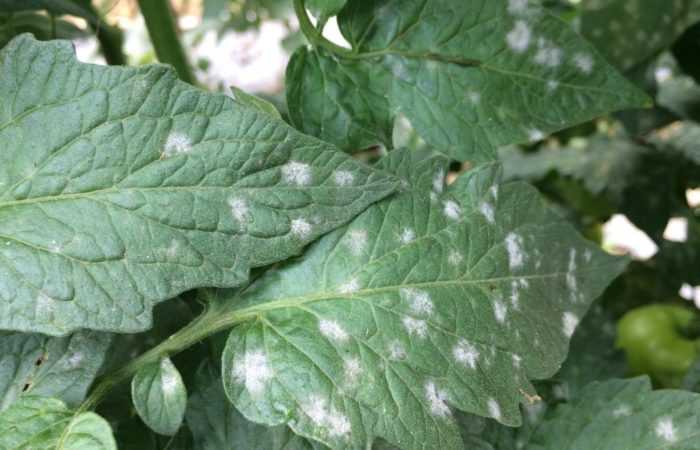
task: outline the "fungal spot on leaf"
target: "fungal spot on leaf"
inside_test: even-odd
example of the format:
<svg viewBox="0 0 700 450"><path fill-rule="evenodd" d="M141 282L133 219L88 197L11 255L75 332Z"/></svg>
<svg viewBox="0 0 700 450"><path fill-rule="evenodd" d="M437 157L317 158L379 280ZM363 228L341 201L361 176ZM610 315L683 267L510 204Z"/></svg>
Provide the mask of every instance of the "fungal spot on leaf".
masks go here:
<svg viewBox="0 0 700 450"><path fill-rule="evenodd" d="M162 158L167 158L175 155L190 152L192 149L192 143L189 137L185 134L172 131L174 132L170 132L166 139L162 154Z"/></svg>
<svg viewBox="0 0 700 450"><path fill-rule="evenodd" d="M558 67L561 63L562 53L561 49L553 45L553 43L541 37L538 41L538 50L535 55L535 62L542 65L550 67Z"/></svg>
<svg viewBox="0 0 700 450"><path fill-rule="evenodd" d="M580 319L574 314L570 312L565 312L562 317L563 327L563 331L566 336L570 337L574 334L575 330L579 323Z"/></svg>
<svg viewBox="0 0 700 450"><path fill-rule="evenodd" d="M496 400L492 398L490 398L487 403L487 407L489 412L489 415L494 419L499 420L501 417L501 410L500 406Z"/></svg>
<svg viewBox="0 0 700 450"><path fill-rule="evenodd" d="M232 216L240 223L246 222L249 217L249 208L247 203L244 199L238 198L230 198L229 201L229 205L231 209Z"/></svg>
<svg viewBox="0 0 700 450"><path fill-rule="evenodd" d="M629 405L623 404L617 407L612 413L613 417L618 418L622 417L626 417L632 414L632 411Z"/></svg>
<svg viewBox="0 0 700 450"><path fill-rule="evenodd" d="M496 318L497 321L502 324L504 323L507 315L507 306L501 302L497 300L493 302L494 310L494 314Z"/></svg>
<svg viewBox="0 0 700 450"><path fill-rule="evenodd" d="M527 12L528 6L528 0L509 0L507 10L510 14L515 15L519 15L523 14Z"/></svg>
<svg viewBox="0 0 700 450"><path fill-rule="evenodd" d="M439 390L433 381L427 381L424 387L426 399L429 405L431 413L435 416L440 417L446 417L452 414L446 402L448 399L447 393L443 390Z"/></svg>
<svg viewBox="0 0 700 450"><path fill-rule="evenodd" d="M322 319L319 323L319 330L323 335L332 340L340 342L344 342L348 340L349 336L347 332L342 328L338 322L331 320Z"/></svg>
<svg viewBox="0 0 700 450"><path fill-rule="evenodd" d="M505 242L509 260L509 266L511 270L516 269L522 267L524 260L524 254L522 248L523 244L523 240L521 236L511 231L506 237Z"/></svg>
<svg viewBox="0 0 700 450"><path fill-rule="evenodd" d="M242 359L234 363L233 372L233 379L240 383L243 383L248 391L254 395L262 393L268 381L273 378L274 373L268 362L268 359L265 353L259 350L247 351L244 355Z"/></svg>
<svg viewBox="0 0 700 450"><path fill-rule="evenodd" d="M363 370L359 358L354 357L344 361L344 369L345 381L351 385L356 383Z"/></svg>
<svg viewBox="0 0 700 450"><path fill-rule="evenodd" d="M462 262L463 258L463 257L459 252L455 250L451 250L449 253L448 258L448 263L454 266L458 265Z"/></svg>
<svg viewBox="0 0 700 450"><path fill-rule="evenodd" d="M530 44L531 36L531 30L525 21L519 20L515 22L514 27L506 36L506 40L509 47L516 53L522 53L526 51Z"/></svg>
<svg viewBox="0 0 700 450"><path fill-rule="evenodd" d="M407 353L404 347L398 340L393 340L389 345L389 353L390 359L395 360L402 360L407 357Z"/></svg>
<svg viewBox="0 0 700 450"><path fill-rule="evenodd" d="M354 181L354 176L351 172L343 170L339 170L334 172L334 180L336 185L343 187L352 185Z"/></svg>
<svg viewBox="0 0 700 450"><path fill-rule="evenodd" d="M480 204L479 209L481 213L486 219L488 223L493 224L495 223L495 212L493 206L489 203L485 201Z"/></svg>
<svg viewBox="0 0 700 450"><path fill-rule="evenodd" d="M594 63L592 58L590 55L582 53L577 53L573 58L574 63L578 69L582 71L585 74L590 74L592 71Z"/></svg>
<svg viewBox="0 0 700 450"><path fill-rule="evenodd" d="M655 430L656 435L662 439L667 442L676 442L677 439L676 432L672 419L669 417L663 417L657 421L656 425Z"/></svg>
<svg viewBox="0 0 700 450"><path fill-rule="evenodd" d="M291 221L291 232L298 237L303 239L307 238L311 234L312 228L311 224L304 219L300 218L296 218Z"/></svg>
<svg viewBox="0 0 700 450"><path fill-rule="evenodd" d="M480 355L480 352L470 343L466 339L461 339L453 348L452 352L454 357L456 361L462 364L467 366L472 369L475 369Z"/></svg>
<svg viewBox="0 0 700 450"><path fill-rule="evenodd" d="M367 246L368 238L367 232L364 230L353 230L348 233L347 238L347 245L350 251L353 255L358 256L362 254Z"/></svg>
<svg viewBox="0 0 700 450"><path fill-rule="evenodd" d="M451 200L447 200L444 204L443 212L447 218L454 220L459 219L461 214L461 209L457 202Z"/></svg>
<svg viewBox="0 0 700 450"><path fill-rule="evenodd" d="M433 191L438 194L443 192L445 183L445 172L443 169L439 169L434 175L432 185L433 183Z"/></svg>
<svg viewBox="0 0 700 450"><path fill-rule="evenodd" d="M425 321L413 318L414 317L405 316L402 320L403 325L407 331L411 336L415 335L423 339L427 334L427 325Z"/></svg>
<svg viewBox="0 0 700 450"><path fill-rule="evenodd" d="M351 424L347 417L339 412L334 408L329 406L327 401L318 395L314 395L310 399L308 403L302 408L304 412L316 426L320 427L332 437L339 437L351 433Z"/></svg>
<svg viewBox="0 0 700 450"><path fill-rule="evenodd" d="M311 168L308 164L295 161L290 161L282 167L282 172L285 182L299 186L305 186L310 184L312 180Z"/></svg>
<svg viewBox="0 0 700 450"><path fill-rule="evenodd" d="M342 294L350 294L356 292L360 289L359 281L355 277L351 278L351 279L339 286L338 291Z"/></svg>
<svg viewBox="0 0 700 450"><path fill-rule="evenodd" d="M400 242L404 244L407 244L415 240L416 235L414 230L410 228L404 228L401 233L400 237L399 238Z"/></svg>
<svg viewBox="0 0 700 450"><path fill-rule="evenodd" d="M408 303L413 313L417 315L432 315L434 306L429 294L426 292L421 290L410 288L401 288L400 293L401 297Z"/></svg>

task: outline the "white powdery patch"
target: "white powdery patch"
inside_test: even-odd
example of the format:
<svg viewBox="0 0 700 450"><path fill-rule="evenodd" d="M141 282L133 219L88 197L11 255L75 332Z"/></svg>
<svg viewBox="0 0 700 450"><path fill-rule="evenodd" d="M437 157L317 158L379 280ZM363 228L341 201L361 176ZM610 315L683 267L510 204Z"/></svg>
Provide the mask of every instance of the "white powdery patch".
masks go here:
<svg viewBox="0 0 700 450"><path fill-rule="evenodd" d="M69 367L74 368L78 367L82 361L83 361L84 357L83 353L79 352L76 352L72 354L67 358L67 363Z"/></svg>
<svg viewBox="0 0 700 450"><path fill-rule="evenodd" d="M399 238L400 242L404 244L407 244L413 241L416 237L415 232L413 229L409 228L404 228L401 233L400 237Z"/></svg>
<svg viewBox="0 0 700 450"><path fill-rule="evenodd" d="M246 352L242 360L235 365L233 369L233 376L236 381L244 384L247 390L253 395L261 393L270 379L272 379L274 374L269 365L267 357L264 352L257 350Z"/></svg>
<svg viewBox="0 0 700 450"><path fill-rule="evenodd" d="M390 359L395 360L402 360L406 358L407 354L406 350L402 344L397 340L395 340L390 343L388 348L389 352Z"/></svg>
<svg viewBox="0 0 700 450"><path fill-rule="evenodd" d="M470 343L466 340L462 339L453 347L452 353L456 361L467 366L472 369L476 369L477 362L480 356L480 352Z"/></svg>
<svg viewBox="0 0 700 450"><path fill-rule="evenodd" d="M467 97L472 104L477 105L480 103L481 99L481 94L478 92L472 91L467 92Z"/></svg>
<svg viewBox="0 0 700 450"><path fill-rule="evenodd" d="M346 382L350 384L355 384L358 380L363 371L360 360L354 357L344 361L344 373Z"/></svg>
<svg viewBox="0 0 700 450"><path fill-rule="evenodd" d="M229 198L229 204L233 217L240 223L246 222L248 220L250 212L249 207L247 203L244 199L238 198Z"/></svg>
<svg viewBox="0 0 700 450"><path fill-rule="evenodd" d="M354 180L354 176L351 172L343 170L339 170L334 172L334 180L337 186L349 186L353 184Z"/></svg>
<svg viewBox="0 0 700 450"><path fill-rule="evenodd" d="M555 80L548 80L546 84L547 88L548 91L551 92L555 91L559 86L559 81Z"/></svg>
<svg viewBox="0 0 700 450"><path fill-rule="evenodd" d="M490 398L487 403L488 410L491 417L497 420L499 420L500 419L502 415L500 406L496 400L492 398Z"/></svg>
<svg viewBox="0 0 700 450"><path fill-rule="evenodd" d="M446 402L448 398L447 394L444 390L439 390L433 381L428 381L425 385L425 395L430 407L431 413L438 417L446 417L452 414Z"/></svg>
<svg viewBox="0 0 700 450"><path fill-rule="evenodd" d="M580 319L574 314L570 312L565 312L562 317L563 328L562 329L564 333L567 337L571 337L574 334L575 330L579 323Z"/></svg>
<svg viewBox="0 0 700 450"><path fill-rule="evenodd" d="M573 58L574 63L578 69L582 71L585 74L590 74L592 71L594 63L593 59L590 55L582 53L577 53Z"/></svg>
<svg viewBox="0 0 700 450"><path fill-rule="evenodd" d="M434 174L432 185L433 183L433 191L437 193L439 193L443 192L445 183L445 173L444 169L440 169Z"/></svg>
<svg viewBox="0 0 700 450"><path fill-rule="evenodd" d="M443 212L447 218L454 220L460 219L461 214L461 209L458 203L452 200L447 200L449 201L444 202Z"/></svg>
<svg viewBox="0 0 700 450"><path fill-rule="evenodd" d="M367 245L368 239L368 233L364 230L353 230L348 233L347 245L350 251L353 255L357 256L361 255L364 251Z"/></svg>
<svg viewBox="0 0 700 450"><path fill-rule="evenodd" d="M661 438L667 442L676 442L677 440L676 431L672 419L669 417L663 417L658 420L655 427L655 432L657 436Z"/></svg>
<svg viewBox="0 0 700 450"><path fill-rule="evenodd" d="M506 322L505 321L507 314L507 310L508 312L507 306L500 301L496 300L493 305L494 307L494 314L497 321L502 324Z"/></svg>
<svg viewBox="0 0 700 450"><path fill-rule="evenodd" d="M630 416L632 413L630 406L625 404L620 404L612 413L613 417L617 418Z"/></svg>
<svg viewBox="0 0 700 450"><path fill-rule="evenodd" d="M448 263L454 266L458 265L463 261L463 257L459 252L455 250L451 250L449 253L448 258Z"/></svg>
<svg viewBox="0 0 700 450"><path fill-rule="evenodd" d="M166 360L162 360L160 365L161 371L161 382L162 390L164 394L169 395L173 394L176 390L179 384L179 381L177 377L172 371L170 367L166 362Z"/></svg>
<svg viewBox="0 0 700 450"><path fill-rule="evenodd" d="M530 44L531 38L531 32L530 28L525 21L519 20L515 22L514 27L511 31L507 33L506 38L507 45L516 53L522 53L526 51Z"/></svg>
<svg viewBox="0 0 700 450"><path fill-rule="evenodd" d="M356 292L360 290L360 285L358 279L353 277L351 279L339 286L338 292L342 294L351 294Z"/></svg>
<svg viewBox="0 0 700 450"><path fill-rule="evenodd" d="M400 296L409 303L411 310L418 315L432 315L434 306L429 293L421 290L409 288L402 288L400 291Z"/></svg>
<svg viewBox="0 0 700 450"><path fill-rule="evenodd" d="M553 43L541 37L538 41L538 50L534 58L536 63L549 67L556 67L561 64L562 54L562 50L559 48L553 45Z"/></svg>
<svg viewBox="0 0 700 450"><path fill-rule="evenodd" d="M303 218L296 218L291 221L291 232L298 237L303 238L307 238L311 234L312 228L311 224Z"/></svg>
<svg viewBox="0 0 700 450"><path fill-rule="evenodd" d="M588 263L591 261L592 257L592 253L590 249L586 249L584 252L584 260L587 264Z"/></svg>
<svg viewBox="0 0 700 450"><path fill-rule="evenodd" d="M192 150L192 143L189 137L182 133L176 132L172 132L168 134L164 147L164 148L162 153L164 157L170 157L179 154L186 153Z"/></svg>
<svg viewBox="0 0 700 450"><path fill-rule="evenodd" d="M480 204L479 209L479 210L489 223L491 224L495 223L495 212L493 206L489 203L485 201Z"/></svg>
<svg viewBox="0 0 700 450"><path fill-rule="evenodd" d="M305 414L309 417L314 424L325 429L331 437L337 437L349 434L351 431L351 424L347 417L339 412L334 408L328 406L328 402L319 396L314 395L303 409Z"/></svg>
<svg viewBox="0 0 700 450"><path fill-rule="evenodd" d="M509 262L509 266L511 270L516 269L522 267L524 260L525 256L522 249L523 243L523 237L513 232L510 232L506 237L505 241L508 254Z"/></svg>
<svg viewBox="0 0 700 450"><path fill-rule="evenodd" d="M532 142L537 142L542 140L547 136L541 130L537 129L532 129L528 131L528 139Z"/></svg>
<svg viewBox="0 0 700 450"><path fill-rule="evenodd" d="M497 185L492 185L489 189L489 191L494 200L497 200L498 198L499 190L499 186Z"/></svg>
<svg viewBox="0 0 700 450"><path fill-rule="evenodd" d="M522 359L518 354L512 354L512 356L513 366L517 369L519 369L521 367Z"/></svg>
<svg viewBox="0 0 700 450"><path fill-rule="evenodd" d="M338 322L331 320L322 319L319 323L319 331L326 337L339 342L344 342L348 340L349 336L347 332L342 328Z"/></svg>
<svg viewBox="0 0 700 450"><path fill-rule="evenodd" d="M290 161L282 167L282 173L284 178L287 183L302 186L309 185L312 180L311 168L308 164L295 161Z"/></svg>
<svg viewBox="0 0 700 450"><path fill-rule="evenodd" d="M423 339L427 334L427 325L425 321L417 319L407 316L405 316L402 320L403 325L410 335L415 335Z"/></svg>
<svg viewBox="0 0 700 450"><path fill-rule="evenodd" d="M571 294L571 297L574 302L577 298L576 295L577 289L577 281L575 276L575 272L577 268L576 259L576 249L572 248L569 253L569 257L568 268L566 276L566 284Z"/></svg>
<svg viewBox="0 0 700 450"><path fill-rule="evenodd" d="M528 10L528 0L509 0L507 10L510 14L515 15L520 15L526 13Z"/></svg>
<svg viewBox="0 0 700 450"><path fill-rule="evenodd" d="M511 293L510 297L511 305L512 305L514 309L518 310L519 306L520 290L518 282L516 280L512 280L514 281L511 281Z"/></svg>

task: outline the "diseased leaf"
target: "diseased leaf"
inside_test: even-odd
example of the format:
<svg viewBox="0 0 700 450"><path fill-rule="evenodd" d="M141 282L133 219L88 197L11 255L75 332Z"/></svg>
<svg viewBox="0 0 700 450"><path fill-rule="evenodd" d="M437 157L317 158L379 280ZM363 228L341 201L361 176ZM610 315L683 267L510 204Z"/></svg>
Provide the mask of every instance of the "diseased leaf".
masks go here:
<svg viewBox="0 0 700 450"><path fill-rule="evenodd" d="M369 208L349 225L326 236L308 250L304 256L262 276L240 295L222 293L220 302L235 308L228 320L239 324L231 332L223 356L223 376L227 395L247 418L268 426L286 424L297 433L338 449L365 448L377 437L403 449L462 449L458 428L452 416L452 408L490 417L510 426L520 424L519 404L535 395L530 380L553 376L565 357L569 339L589 304L622 269L626 262L603 253L595 245L580 238L571 226L547 209L537 192L523 183L499 185L495 164L473 169L447 188L443 185L448 160L415 151L396 150L384 159L380 166L404 179L404 192Z"/></svg>
<svg viewBox="0 0 700 450"><path fill-rule="evenodd" d="M344 8L338 19L341 30L354 49L331 56L321 51L299 50L288 86L288 102L291 110L298 109L295 125L308 132L316 134L347 149L348 137L342 132L347 129L357 140L372 137L365 132L392 122L396 113L403 113L429 145L459 160L484 161L494 159L496 146L542 139L547 134L615 110L649 105L649 101L644 94L623 78L587 43L566 24L542 8L523 0L353 0ZM377 137L388 135L390 128L383 128ZM370 115L364 110L378 106ZM356 122L349 126L346 115ZM366 91L385 96L384 100ZM320 104L330 106L319 111ZM363 105L360 109L345 105Z"/></svg>
<svg viewBox="0 0 700 450"><path fill-rule="evenodd" d="M284 123L254 109L242 107L223 95L210 95L178 81L172 70L162 66L131 68L93 66L77 62L68 41L41 43L23 34L1 52L0 98L9 99L0 110L0 269L0 328L62 335L78 328L133 332L150 327L152 305L199 286L231 287L245 282L249 268L267 265L299 253L306 244L344 223L394 190L395 181L353 160L320 141L299 134Z"/></svg>
<svg viewBox="0 0 700 450"><path fill-rule="evenodd" d="M668 390L652 391L651 384L647 377L628 380L614 380L590 383L573 402L556 407L537 429L530 443L524 446L525 450L546 449L558 450L579 449L616 450L641 450L664 449L689 450L700 449L700 416L696 413L700 408L700 395L684 391Z"/></svg>
<svg viewBox="0 0 700 450"><path fill-rule="evenodd" d="M113 450L117 449L109 424L95 413L87 412L76 415L66 407L64 403L57 399L40 397L27 396L22 398L6 410L0 413L0 447L4 450L36 449L67 450Z"/></svg>
<svg viewBox="0 0 700 450"><path fill-rule="evenodd" d="M279 426L268 428L249 421L242 416L227 399L223 389L221 377L218 370L210 363L206 363L199 370L194 390L188 403L186 421L192 431L194 439L194 450L249 449L280 450L319 450L327 448L295 435L287 426Z"/></svg>
<svg viewBox="0 0 700 450"><path fill-rule="evenodd" d="M180 374L169 358L164 358L158 363L152 363L140 369L133 378L131 386L131 392L133 403L139 415L146 424L157 433L170 436L175 434L183 422L187 400L187 392Z"/></svg>
<svg viewBox="0 0 700 450"><path fill-rule="evenodd" d="M63 401L70 407L75 407L81 402L103 363L111 341L111 336L105 333L81 331L67 337L56 338L34 333L0 333L0 411L7 409L17 400L27 395L53 397Z"/></svg>

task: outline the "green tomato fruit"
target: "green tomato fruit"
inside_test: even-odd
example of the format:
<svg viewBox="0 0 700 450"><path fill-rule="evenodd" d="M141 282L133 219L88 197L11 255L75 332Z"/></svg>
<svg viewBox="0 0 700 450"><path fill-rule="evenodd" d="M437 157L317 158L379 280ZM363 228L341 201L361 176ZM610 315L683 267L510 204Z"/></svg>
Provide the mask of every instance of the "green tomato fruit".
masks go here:
<svg viewBox="0 0 700 450"><path fill-rule="evenodd" d="M684 336L684 331L688 330L697 319L695 311L676 305L649 305L634 309L625 314L618 323L617 347L622 348L626 353L631 374L635 375L648 374L655 382L663 387L678 387L691 366L700 354L700 339L692 340Z"/></svg>

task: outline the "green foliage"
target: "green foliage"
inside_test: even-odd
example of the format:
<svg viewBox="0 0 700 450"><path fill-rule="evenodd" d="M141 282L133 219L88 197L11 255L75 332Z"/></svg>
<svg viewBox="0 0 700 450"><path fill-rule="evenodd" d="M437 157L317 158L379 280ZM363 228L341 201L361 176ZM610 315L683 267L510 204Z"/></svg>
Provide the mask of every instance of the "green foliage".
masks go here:
<svg viewBox="0 0 700 450"><path fill-rule="evenodd" d="M139 415L148 426L158 433L166 435L174 435L180 427L184 418L187 400L187 392L180 374L169 358L164 358L159 362L153 363L143 367L137 372L132 381L132 397L134 405Z"/></svg>

